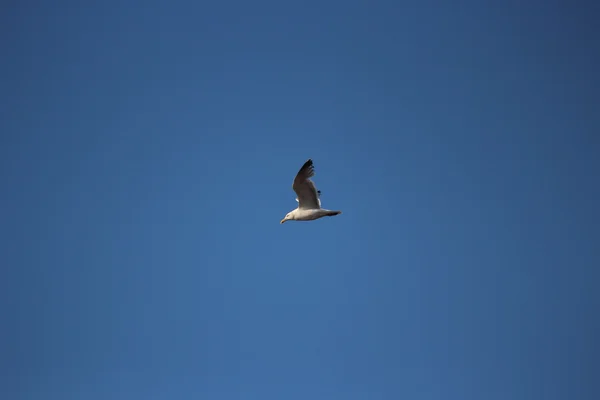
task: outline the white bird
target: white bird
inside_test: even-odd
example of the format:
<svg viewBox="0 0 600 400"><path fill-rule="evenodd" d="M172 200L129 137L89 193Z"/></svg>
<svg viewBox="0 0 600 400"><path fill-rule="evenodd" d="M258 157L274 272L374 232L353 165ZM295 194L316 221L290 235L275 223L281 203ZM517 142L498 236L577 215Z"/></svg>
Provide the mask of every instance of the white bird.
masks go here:
<svg viewBox="0 0 600 400"><path fill-rule="evenodd" d="M281 224L289 220L302 221L308 221L318 219L327 216L333 216L341 214L341 211L330 210L321 208L320 191L318 191L310 178L315 174L312 159L308 159L304 164L295 177L292 188L296 192L297 196L298 208L291 211L281 220Z"/></svg>

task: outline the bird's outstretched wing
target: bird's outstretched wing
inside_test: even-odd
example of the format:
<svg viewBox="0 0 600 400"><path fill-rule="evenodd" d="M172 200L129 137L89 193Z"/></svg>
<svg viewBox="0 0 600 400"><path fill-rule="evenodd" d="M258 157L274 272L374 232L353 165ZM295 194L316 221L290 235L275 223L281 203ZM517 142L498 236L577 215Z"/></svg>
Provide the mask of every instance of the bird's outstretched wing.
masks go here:
<svg viewBox="0 0 600 400"><path fill-rule="evenodd" d="M319 205L320 206L321 206L321 202L320 198L321 192L320 190L317 190ZM299 202L298 198L294 199L298 202Z"/></svg>
<svg viewBox="0 0 600 400"><path fill-rule="evenodd" d="M299 205L298 209L320 209L320 201L316 187L310 178L315 175L312 159L308 159L304 164L295 177L292 188L296 192Z"/></svg>

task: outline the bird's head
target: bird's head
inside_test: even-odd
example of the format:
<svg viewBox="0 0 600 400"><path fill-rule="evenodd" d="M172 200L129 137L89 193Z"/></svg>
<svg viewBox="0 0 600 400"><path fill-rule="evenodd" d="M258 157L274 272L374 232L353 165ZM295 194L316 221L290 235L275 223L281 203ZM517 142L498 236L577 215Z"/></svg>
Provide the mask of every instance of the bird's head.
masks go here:
<svg viewBox="0 0 600 400"><path fill-rule="evenodd" d="M293 212L289 212L291 213L286 214L286 216L282 219L280 223L282 224L287 221L289 220L293 220L294 218L293 219L294 215Z"/></svg>

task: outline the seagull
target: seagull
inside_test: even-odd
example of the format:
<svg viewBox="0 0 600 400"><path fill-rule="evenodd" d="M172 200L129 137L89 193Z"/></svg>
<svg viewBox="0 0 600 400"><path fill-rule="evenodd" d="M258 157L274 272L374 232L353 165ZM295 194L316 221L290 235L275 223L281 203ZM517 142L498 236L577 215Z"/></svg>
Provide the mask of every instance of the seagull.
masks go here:
<svg viewBox="0 0 600 400"><path fill-rule="evenodd" d="M314 176L315 173L312 159L308 159L304 164L295 177L292 188L297 195L298 208L291 211L281 220L281 224L289 220L302 221L309 221L321 218L325 216L333 216L341 214L343 212L321 208L321 202L320 197L321 191L317 190L314 184L310 178Z"/></svg>

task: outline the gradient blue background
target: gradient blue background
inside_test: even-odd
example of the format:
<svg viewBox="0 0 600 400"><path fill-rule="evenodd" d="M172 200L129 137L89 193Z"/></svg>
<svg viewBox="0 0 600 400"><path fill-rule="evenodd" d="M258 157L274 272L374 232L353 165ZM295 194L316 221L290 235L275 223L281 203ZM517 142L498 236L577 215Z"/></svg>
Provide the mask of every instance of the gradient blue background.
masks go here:
<svg viewBox="0 0 600 400"><path fill-rule="evenodd" d="M544 1L489 3L436 1L230 2L74 1L3 3L0 24L1 55L0 122L0 290L1 310L0 398L5 399L453 399L457 400L600 399L599 369L600 160L598 13L583 4L559 7ZM324 207L343 210L343 215L310 223L278 223L296 205L290 183L307 158L313 158Z"/></svg>

